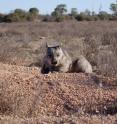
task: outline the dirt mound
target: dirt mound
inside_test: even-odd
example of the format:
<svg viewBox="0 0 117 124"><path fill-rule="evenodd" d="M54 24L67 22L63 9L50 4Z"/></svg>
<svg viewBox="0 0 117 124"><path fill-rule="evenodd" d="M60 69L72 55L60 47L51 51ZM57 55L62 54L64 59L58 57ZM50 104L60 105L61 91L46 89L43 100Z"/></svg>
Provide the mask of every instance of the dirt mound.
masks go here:
<svg viewBox="0 0 117 124"><path fill-rule="evenodd" d="M59 120L67 118L68 120L73 116L80 120L81 116L89 118L88 117L89 115L96 116L106 116L111 115L111 119L115 122L117 111L117 79L115 78L108 78L100 76L94 75L95 74L88 75L80 73L75 73L71 74L67 73L66 74L60 73L56 73L45 75L40 74L40 69L32 67L33 68L18 66L0 64L0 115L2 115L1 120L0 118L1 122L6 119L2 116L8 117L7 116L13 117L17 116L19 118L41 118L41 120L44 120L44 117L48 120L47 118L54 118L50 121L51 123L58 118ZM13 120L15 124L16 123L14 118L10 119ZM73 123L71 122L67 121L69 122L67 123ZM107 116L106 119L108 120Z"/></svg>

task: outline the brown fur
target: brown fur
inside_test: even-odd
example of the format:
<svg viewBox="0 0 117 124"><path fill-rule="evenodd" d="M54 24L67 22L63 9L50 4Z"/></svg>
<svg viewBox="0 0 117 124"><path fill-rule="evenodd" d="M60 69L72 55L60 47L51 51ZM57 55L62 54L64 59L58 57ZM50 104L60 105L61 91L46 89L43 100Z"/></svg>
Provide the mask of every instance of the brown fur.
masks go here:
<svg viewBox="0 0 117 124"><path fill-rule="evenodd" d="M79 58L74 61L71 60L71 58L66 51L65 51L58 45L56 46L48 47L47 45L47 49L46 54L43 60L43 64L41 72L43 73L47 73L55 71L60 72L77 72L92 73L92 67L91 65L86 58L82 56L78 57Z"/></svg>

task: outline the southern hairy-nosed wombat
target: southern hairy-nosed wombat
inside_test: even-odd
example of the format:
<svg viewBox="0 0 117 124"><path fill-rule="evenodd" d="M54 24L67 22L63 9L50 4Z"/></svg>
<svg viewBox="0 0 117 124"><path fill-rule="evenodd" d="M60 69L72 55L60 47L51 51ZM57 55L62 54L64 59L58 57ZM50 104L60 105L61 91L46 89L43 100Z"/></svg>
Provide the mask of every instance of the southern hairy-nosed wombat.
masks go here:
<svg viewBox="0 0 117 124"><path fill-rule="evenodd" d="M60 72L67 72L71 73L73 72L77 72L92 73L92 67L91 65L85 57L83 56L78 57L75 61L72 61L71 57L69 56L67 52L60 47L60 45L46 45L46 55L44 56L43 63L41 71L43 74L47 74L47 73L55 71Z"/></svg>

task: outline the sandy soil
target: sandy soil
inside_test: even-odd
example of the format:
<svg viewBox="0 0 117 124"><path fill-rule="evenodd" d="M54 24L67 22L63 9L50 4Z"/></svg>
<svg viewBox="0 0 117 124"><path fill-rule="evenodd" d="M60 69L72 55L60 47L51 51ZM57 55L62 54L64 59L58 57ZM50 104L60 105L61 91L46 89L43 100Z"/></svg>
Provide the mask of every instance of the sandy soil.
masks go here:
<svg viewBox="0 0 117 124"><path fill-rule="evenodd" d="M46 75L42 75L39 68L33 67L26 67L13 65L9 65L0 63L0 124L44 124L48 123L53 124L99 124L103 123L104 124L117 124L117 78L102 77L101 75L90 74L90 75L79 73L72 73L74 74L66 73L67 74L61 73L55 73Z"/></svg>

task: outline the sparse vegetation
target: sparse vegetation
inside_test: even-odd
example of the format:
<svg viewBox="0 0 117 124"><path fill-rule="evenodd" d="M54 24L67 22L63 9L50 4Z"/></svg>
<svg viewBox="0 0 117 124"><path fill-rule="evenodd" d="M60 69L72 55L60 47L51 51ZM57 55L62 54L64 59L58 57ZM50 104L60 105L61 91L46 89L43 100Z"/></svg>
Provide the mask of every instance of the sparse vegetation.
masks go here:
<svg viewBox="0 0 117 124"><path fill-rule="evenodd" d="M78 57L81 54L85 56L91 63L93 65L94 69L97 73L102 74L108 76L116 76L117 72L116 68L117 66L117 48L116 44L117 38L117 28L116 30L117 23L112 21L112 22L107 21L97 22L81 22L77 23L76 21L69 21L68 23L64 22L57 23L53 22L49 22L47 23L43 22L37 23L30 22L30 24L26 23L21 23L15 24L17 23L9 24L1 24L0 27L1 30L0 35L0 43L2 47L1 46L0 53L0 61L6 63L14 64L19 65L24 65L28 66L32 63L37 62L39 62L41 66L41 62L44 51L45 42L53 40L61 42L73 59ZM41 37L45 37L45 39L41 39Z"/></svg>
<svg viewBox="0 0 117 124"><path fill-rule="evenodd" d="M54 10L51 15L40 15L40 11L36 8L31 8L27 11L21 9L17 9L8 14L0 14L0 124L35 124L33 123L62 124L64 123L69 124L99 124L103 123L110 124L117 124L117 22L116 3L113 3L109 6L113 13L111 14L104 11L100 11L99 13L92 12L86 9L84 12L79 12L76 8L72 8L70 13L67 13L67 6L63 4L58 5ZM90 75L82 73L54 73L46 75L42 75L40 72L40 68L42 65L42 59L45 53L46 42L50 42L55 41L61 43L64 50L65 48L72 58L72 60L75 60L81 55L85 56L87 60L91 63L94 73ZM43 21L38 21L41 19Z"/></svg>

